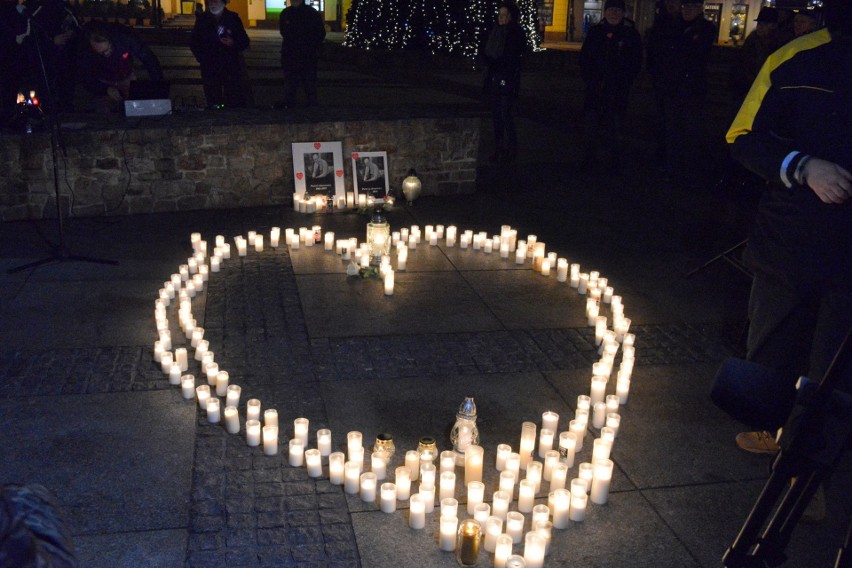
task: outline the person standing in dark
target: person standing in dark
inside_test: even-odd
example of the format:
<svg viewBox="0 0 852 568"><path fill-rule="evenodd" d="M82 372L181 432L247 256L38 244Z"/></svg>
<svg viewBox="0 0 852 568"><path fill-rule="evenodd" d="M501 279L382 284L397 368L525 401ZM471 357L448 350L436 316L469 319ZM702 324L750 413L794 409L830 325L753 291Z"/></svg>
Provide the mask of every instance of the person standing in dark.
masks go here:
<svg viewBox="0 0 852 568"><path fill-rule="evenodd" d="M754 274L749 306L749 326L746 358L769 368L787 380L786 390L767 402L788 413L797 378L802 374L817 382L823 377L844 337L852 325L852 138L848 135L852 129L852 15L845 0L825 0L824 13L827 27L789 42L767 59L726 135L733 157L767 181L743 258ZM737 436L738 447L752 452L775 453L779 448L774 439L776 424L763 426L772 431L745 432ZM848 364L841 371L840 389L852 393L852 370Z"/></svg>
<svg viewBox="0 0 852 568"><path fill-rule="evenodd" d="M736 62L733 67L733 83L734 95L739 103L746 94L768 56L783 44L778 27L778 13L775 8L762 7L756 20L757 24L755 29L746 38L741 48Z"/></svg>
<svg viewBox="0 0 852 568"><path fill-rule="evenodd" d="M520 14L518 7L514 3L502 2L499 6L496 24L490 33L484 47L483 56L487 66L485 85L490 101L495 141L495 150L491 157L491 161L513 161L517 154L518 143L513 111L514 104L519 92L522 57L526 48L525 34L519 24Z"/></svg>
<svg viewBox="0 0 852 568"><path fill-rule="evenodd" d="M137 59L143 64L151 81L163 81L163 74L160 64L155 54L131 32L119 26L109 26L94 24L85 29L84 44L81 48L80 67L80 78L83 86L93 95L96 111L106 113L118 111L121 103L128 98L130 83L136 79L133 60Z"/></svg>
<svg viewBox="0 0 852 568"><path fill-rule="evenodd" d="M295 107L297 92L300 86L304 89L309 107L318 105L317 90L317 69L320 47L326 35L323 17L316 9L305 4L303 0L292 0L290 5L280 13L279 27L282 38L281 61L285 83L284 99L275 106L286 108Z"/></svg>
<svg viewBox="0 0 852 568"><path fill-rule="evenodd" d="M604 19L589 30L582 47L579 61L582 78L587 86L583 108L586 151L583 160L583 168L587 169L598 161L599 145L605 146L607 153L607 168L618 169L623 154L622 137L624 122L627 111L629 91L642 66L643 55L641 37L633 21L625 17L625 4L623 0L607 0L604 6Z"/></svg>
<svg viewBox="0 0 852 568"><path fill-rule="evenodd" d="M249 89L243 53L251 44L239 15L226 8L226 0L206 0L207 11L197 17L191 36L191 49L200 66L203 85L207 106L211 108L222 106L240 108L249 106Z"/></svg>
<svg viewBox="0 0 852 568"><path fill-rule="evenodd" d="M678 50L683 23L681 15L681 0L663 0L659 5L653 26L648 30L646 38L646 67L652 79L653 93L656 114L654 128L655 148L654 161L661 168L665 168L668 155L668 133L671 129L671 117L673 100L668 94L676 80L675 68L672 64Z"/></svg>

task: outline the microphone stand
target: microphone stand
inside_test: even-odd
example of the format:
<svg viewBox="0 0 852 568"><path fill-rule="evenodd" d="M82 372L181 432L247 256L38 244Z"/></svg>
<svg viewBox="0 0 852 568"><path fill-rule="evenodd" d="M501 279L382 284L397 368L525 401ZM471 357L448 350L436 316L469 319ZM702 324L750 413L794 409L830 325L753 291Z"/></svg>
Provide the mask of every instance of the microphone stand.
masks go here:
<svg viewBox="0 0 852 568"><path fill-rule="evenodd" d="M35 32L33 39L35 44L48 101L47 123L50 131L50 140L56 212L56 222L58 237L58 242L51 245L50 255L44 258L15 267L7 270L7 274L12 274L29 269L56 262L84 262L109 265L119 265L118 261L72 254L65 241L58 168L58 148L61 148L63 157L67 155L61 133L61 126L58 114L60 108L56 103L44 59L41 45L42 37L34 18L36 14L30 14L27 21Z"/></svg>

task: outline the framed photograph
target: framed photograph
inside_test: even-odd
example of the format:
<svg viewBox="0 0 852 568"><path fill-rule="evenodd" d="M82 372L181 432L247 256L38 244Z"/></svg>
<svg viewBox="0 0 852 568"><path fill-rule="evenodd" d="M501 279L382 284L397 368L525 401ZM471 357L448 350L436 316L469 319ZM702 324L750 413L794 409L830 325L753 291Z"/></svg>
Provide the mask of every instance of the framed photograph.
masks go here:
<svg viewBox="0 0 852 568"><path fill-rule="evenodd" d="M369 197L373 197L377 203L384 203L388 197L389 191L387 152L354 152L351 154L354 185L357 200L359 195L363 194Z"/></svg>
<svg viewBox="0 0 852 568"><path fill-rule="evenodd" d="M292 149L295 189L295 195L303 199L318 196L323 196L331 198L331 202L336 203L341 199L345 200L345 191L342 149L342 144L339 140L335 142L320 142L292 143Z"/></svg>

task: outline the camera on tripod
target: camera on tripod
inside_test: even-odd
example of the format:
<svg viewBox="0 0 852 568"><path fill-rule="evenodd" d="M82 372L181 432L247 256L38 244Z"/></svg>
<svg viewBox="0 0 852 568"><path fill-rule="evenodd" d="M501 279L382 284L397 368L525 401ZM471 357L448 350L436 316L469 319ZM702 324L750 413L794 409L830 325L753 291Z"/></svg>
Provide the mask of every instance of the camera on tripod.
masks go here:
<svg viewBox="0 0 852 568"><path fill-rule="evenodd" d="M21 90L17 96L16 115L12 122L13 126L19 127L28 134L32 133L34 128L42 126L45 112L37 95L35 90L30 90L28 96Z"/></svg>

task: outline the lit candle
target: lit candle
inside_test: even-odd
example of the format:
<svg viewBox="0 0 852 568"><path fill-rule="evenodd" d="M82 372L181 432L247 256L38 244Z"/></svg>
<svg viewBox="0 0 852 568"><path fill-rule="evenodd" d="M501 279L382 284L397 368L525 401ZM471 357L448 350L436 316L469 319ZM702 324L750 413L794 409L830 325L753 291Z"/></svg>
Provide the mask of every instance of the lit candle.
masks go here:
<svg viewBox="0 0 852 568"><path fill-rule="evenodd" d="M217 423L221 420L220 405L220 399L212 397L207 400L206 409L208 422L213 423Z"/></svg>
<svg viewBox="0 0 852 568"><path fill-rule="evenodd" d="M226 371L219 371L216 376L216 396L227 396L227 389L229 382L229 373Z"/></svg>
<svg viewBox="0 0 852 568"><path fill-rule="evenodd" d="M485 535L483 547L487 552L495 552L497 537L502 535L504 519L493 515L488 517L485 524Z"/></svg>
<svg viewBox="0 0 852 568"><path fill-rule="evenodd" d="M519 449L520 459L520 467L525 470L527 465L533 458L532 454L535 448L536 432L537 426L532 422L523 422Z"/></svg>
<svg viewBox="0 0 852 568"><path fill-rule="evenodd" d="M598 459L593 462L593 476L591 484L590 499L593 503L600 504L605 504L608 500L609 491L610 487L614 464L611 459Z"/></svg>
<svg viewBox="0 0 852 568"><path fill-rule="evenodd" d="M260 445L261 437L261 426L259 420L246 420L246 440L248 446L253 447Z"/></svg>
<svg viewBox="0 0 852 568"><path fill-rule="evenodd" d="M294 420L294 437L295 437L301 440L303 447L308 447L309 427L309 419L301 417Z"/></svg>
<svg viewBox="0 0 852 568"><path fill-rule="evenodd" d="M520 480L519 488L518 507L518 511L525 513L532 512L535 498L535 481L528 479Z"/></svg>
<svg viewBox="0 0 852 568"><path fill-rule="evenodd" d="M261 233L254 236L254 242L253 242L256 252L262 252L264 249L264 237Z"/></svg>
<svg viewBox="0 0 852 568"><path fill-rule="evenodd" d="M239 405L239 401L241 393L241 387L238 385L228 385L226 392L226 407L236 407Z"/></svg>
<svg viewBox="0 0 852 568"><path fill-rule="evenodd" d="M569 517L572 522L581 522L585 520L588 498L585 492L581 494L571 494L571 507Z"/></svg>
<svg viewBox="0 0 852 568"><path fill-rule="evenodd" d="M497 491L493 494L492 505L492 515L504 520L508 511L509 506L512 500L512 495L503 491Z"/></svg>
<svg viewBox="0 0 852 568"><path fill-rule="evenodd" d="M440 472L450 471L454 471L455 467L456 453L452 450L441 451L439 460L440 466Z"/></svg>
<svg viewBox="0 0 852 568"><path fill-rule="evenodd" d="M515 477L512 471L505 470L499 474L499 490L507 493L513 496L514 492Z"/></svg>
<svg viewBox="0 0 852 568"><path fill-rule="evenodd" d="M407 500L410 498L411 478L411 470L405 466L400 466L395 469L395 482L397 493L397 500Z"/></svg>
<svg viewBox="0 0 852 568"><path fill-rule="evenodd" d="M392 513L396 510L397 492L396 487L394 483L382 483L380 487L380 508L383 513Z"/></svg>
<svg viewBox="0 0 852 568"><path fill-rule="evenodd" d="M219 367L217 363L212 362L203 367L206 375L208 384L215 388L216 382L216 377L219 372Z"/></svg>
<svg viewBox="0 0 852 568"><path fill-rule="evenodd" d="M476 506L484 501L484 492L485 486L483 482L479 481L472 481L467 484L467 510L468 514L472 515Z"/></svg>
<svg viewBox="0 0 852 568"><path fill-rule="evenodd" d="M324 234L324 251L332 251L334 247L335 237L334 232L329 231Z"/></svg>
<svg viewBox="0 0 852 568"><path fill-rule="evenodd" d="M443 517L456 517L458 514L458 500L453 497L446 497L441 499L440 506L440 515Z"/></svg>
<svg viewBox="0 0 852 568"><path fill-rule="evenodd" d="M575 433L575 452L581 451L583 447L583 441L586 430L586 425L584 421L576 419L569 422L569 431Z"/></svg>
<svg viewBox="0 0 852 568"><path fill-rule="evenodd" d="M376 499L376 492L377 478L375 473L371 472L365 472L360 475L360 497L363 501L373 503Z"/></svg>
<svg viewBox="0 0 852 568"><path fill-rule="evenodd" d="M409 503L409 527L413 529L423 529L425 526L425 505L422 497L419 493L411 496Z"/></svg>
<svg viewBox="0 0 852 568"><path fill-rule="evenodd" d="M182 395L184 399L192 399L195 395L195 379L194 375L189 374L181 376L181 383ZM209 386L208 391L209 393Z"/></svg>
<svg viewBox="0 0 852 568"><path fill-rule="evenodd" d="M297 438L294 438L289 441L289 465L293 467L300 467L304 465L304 445L301 440ZM266 430L270 426L264 426L264 435Z"/></svg>
<svg viewBox="0 0 852 568"><path fill-rule="evenodd" d="M345 493L353 495L359 492L360 483L361 463L350 461L344 463L344 489Z"/></svg>
<svg viewBox="0 0 852 568"><path fill-rule="evenodd" d="M538 456L544 458L547 452L553 450L553 445L554 431L546 428L542 428L539 435L539 439Z"/></svg>
<svg viewBox="0 0 852 568"><path fill-rule="evenodd" d="M454 516L446 516L442 515L440 519L439 548L443 551L451 551L455 550L458 524L458 518Z"/></svg>
<svg viewBox="0 0 852 568"><path fill-rule="evenodd" d="M507 512L506 527L506 534L512 538L514 544L520 543L523 539L523 531L525 518L522 513L515 511ZM495 540L495 547L496 545L496 538Z"/></svg>
<svg viewBox="0 0 852 568"><path fill-rule="evenodd" d="M384 295L388 296L392 296L394 293L394 281L395 279L393 270L388 270L384 277Z"/></svg>
<svg viewBox="0 0 852 568"><path fill-rule="evenodd" d="M375 475L377 480L384 480L386 477L386 465L387 463L384 455L377 453L371 453L371 470Z"/></svg>
<svg viewBox="0 0 852 568"><path fill-rule="evenodd" d="M505 568L507 559L512 555L513 543L512 537L506 534L502 534L497 537L495 546L494 557L494 568Z"/></svg>
<svg viewBox="0 0 852 568"><path fill-rule="evenodd" d="M276 455L278 452L278 426L265 426L263 429L263 453L266 455ZM292 444L291 446L291 458L292 456Z"/></svg>
<svg viewBox="0 0 852 568"><path fill-rule="evenodd" d="M328 456L329 470L329 480L332 485L342 485L344 481L344 472L345 454L342 452L333 452Z"/></svg>
<svg viewBox="0 0 852 568"><path fill-rule="evenodd" d="M246 409L246 414L247 420L259 420L260 416L261 404L259 399L248 399Z"/></svg>
<svg viewBox="0 0 852 568"><path fill-rule="evenodd" d="M420 474L421 484L430 485L434 485L436 481L436 468L434 464L428 461L421 460L420 469Z"/></svg>
<svg viewBox="0 0 852 568"><path fill-rule="evenodd" d="M591 382L591 389L590 396L592 407L598 402L604 401L607 381L607 378L603 376L593 376Z"/></svg>
<svg viewBox="0 0 852 568"><path fill-rule="evenodd" d="M553 467L551 474L550 491L552 492L557 489L565 488L568 474L568 466L562 462L557 462Z"/></svg>
<svg viewBox="0 0 852 568"><path fill-rule="evenodd" d="M485 526L486 521L491 515L491 506L487 503L478 503L474 508L473 518L483 526Z"/></svg>
<svg viewBox="0 0 852 568"><path fill-rule="evenodd" d="M243 257L247 256L247 241L240 237L235 243L237 247L238 256Z"/></svg>
<svg viewBox="0 0 852 568"><path fill-rule="evenodd" d="M544 562L546 543L544 536L537 531L530 531L524 537L524 554L525 568L543 568Z"/></svg>
<svg viewBox="0 0 852 568"><path fill-rule="evenodd" d="M181 372L184 372L188 370L188 357L186 348L176 348L174 356L174 361L179 367Z"/></svg>
<svg viewBox="0 0 852 568"><path fill-rule="evenodd" d="M540 489L541 482L543 475L543 463L536 461L534 461L528 464L526 478L534 483L534 493L537 493Z"/></svg>
<svg viewBox="0 0 852 568"><path fill-rule="evenodd" d="M407 267L408 252L408 248L399 248L397 255L397 271L405 271Z"/></svg>
<svg viewBox="0 0 852 568"><path fill-rule="evenodd" d="M569 514L571 499L571 493L566 489L563 488L553 491L553 527L559 529L564 529L568 527L570 519Z"/></svg>
<svg viewBox="0 0 852 568"><path fill-rule="evenodd" d="M593 406L593 413L592 426L596 429L600 429L605 425L606 415L606 403L603 401L598 401Z"/></svg>
<svg viewBox="0 0 852 568"><path fill-rule="evenodd" d="M273 409L267 409L264 413L264 426L278 426L278 415L277 410Z"/></svg>
<svg viewBox="0 0 852 568"><path fill-rule="evenodd" d="M552 479L552 473L554 465L558 462L560 457L559 452L555 450L550 450L552 451L547 452L545 456L543 470L543 480L550 482Z"/></svg>
<svg viewBox="0 0 852 568"><path fill-rule="evenodd" d="M405 459L405 466L409 469L410 473L410 481L416 481L419 479L420 463L420 457L418 452L414 450L410 450L406 452Z"/></svg>
<svg viewBox="0 0 852 568"><path fill-rule="evenodd" d="M419 489L419 493L423 499L424 507L426 513L431 513L434 511L435 499L435 485L424 485L422 482Z"/></svg>
<svg viewBox="0 0 852 568"><path fill-rule="evenodd" d="M305 460L308 476L314 478L322 477L322 455L318 449L309 449L305 451Z"/></svg>
<svg viewBox="0 0 852 568"><path fill-rule="evenodd" d="M512 452L509 456L506 461L506 466L505 470L510 471L514 474L516 479L520 479L520 456L517 452Z"/></svg>
<svg viewBox="0 0 852 568"><path fill-rule="evenodd" d="M482 481L483 475L484 450L481 446L475 445L469 445L465 452L465 483L466 485L473 481Z"/></svg>
<svg viewBox="0 0 852 568"><path fill-rule="evenodd" d="M520 265L524 264L526 257L526 253L527 249L525 244L519 243L516 251L515 260L516 264Z"/></svg>
<svg viewBox="0 0 852 568"><path fill-rule="evenodd" d="M363 472L364 468L364 464L365 450L362 446L358 448L352 448L349 455L349 461L359 464L359 471Z"/></svg>
<svg viewBox="0 0 852 568"><path fill-rule="evenodd" d="M332 446L331 431L328 429L319 429L316 434L317 438L317 448L320 452L321 456L325 457L332 453Z"/></svg>
<svg viewBox="0 0 852 568"><path fill-rule="evenodd" d="M176 385L180 384L181 378L181 372L178 366L173 364L169 372L169 384Z"/></svg>
<svg viewBox="0 0 852 568"><path fill-rule="evenodd" d="M586 494L590 491L591 487L591 483L593 478L594 472L594 466L588 462L584 462L579 465L578 470L578 477L586 483Z"/></svg>
<svg viewBox="0 0 852 568"><path fill-rule="evenodd" d="M573 467L576 450L577 435L573 432L567 431L565 432L561 432L559 438L559 459L570 468Z"/></svg>
<svg viewBox="0 0 852 568"><path fill-rule="evenodd" d="M598 438L593 441L592 463L593 463L597 460L603 459L607 459L610 457L610 453L613 443L602 438Z"/></svg>
<svg viewBox="0 0 852 568"><path fill-rule="evenodd" d="M540 271L543 276L549 276L551 271L551 264L549 259L545 258L541 261L540 267L541 265L541 269Z"/></svg>
<svg viewBox="0 0 852 568"><path fill-rule="evenodd" d="M617 436L620 426L621 418L620 414L615 412L611 412L607 414L605 423L606 427L613 429L615 435Z"/></svg>
<svg viewBox="0 0 852 568"><path fill-rule="evenodd" d="M506 466L506 462L508 458L511 453L511 447L507 444L500 444L497 446L496 459L496 467L497 471L503 471Z"/></svg>
<svg viewBox="0 0 852 568"><path fill-rule="evenodd" d="M224 412L226 431L231 434L237 434L240 429L240 422L237 408L233 406L226 406Z"/></svg>
<svg viewBox="0 0 852 568"><path fill-rule="evenodd" d="M440 474L439 491L439 499L441 500L453 497L455 493L456 477L455 473L451 471L445 471Z"/></svg>

